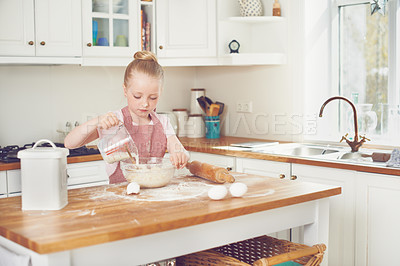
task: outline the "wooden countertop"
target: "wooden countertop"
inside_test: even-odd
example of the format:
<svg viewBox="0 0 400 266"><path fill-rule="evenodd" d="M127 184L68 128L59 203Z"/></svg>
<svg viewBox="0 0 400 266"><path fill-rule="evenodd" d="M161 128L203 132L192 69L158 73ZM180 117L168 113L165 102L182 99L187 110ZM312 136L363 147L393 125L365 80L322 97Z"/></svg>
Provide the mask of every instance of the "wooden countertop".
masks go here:
<svg viewBox="0 0 400 266"><path fill-rule="evenodd" d="M382 174L395 175L400 176L400 168L393 168L362 164L357 164L349 162L347 163L342 161L324 160L320 160L313 158L304 158L289 156L274 154L268 154L240 151L236 151L212 148L216 146L228 146L233 143L237 143L251 141L269 141L264 139L245 138L241 137L222 136L221 138L217 139L195 138L188 138L184 137L179 139L188 151L207 153L223 155L237 157L257 159L276 161L282 162L302 164L342 169ZM68 163L77 163L98 160L102 159L101 154L95 155L71 157L67 159ZM0 163L0 171L6 170L19 169L20 167L20 163ZM282 143L286 142L278 141Z"/></svg>
<svg viewBox="0 0 400 266"><path fill-rule="evenodd" d="M69 204L61 210L53 211L21 211L21 197L13 197L0 199L0 235L12 241L39 253L44 254L99 244L190 226L277 208L337 195L341 193L341 188L332 186L297 181L296 182L252 175L234 173L238 181L246 183L249 189L243 198L233 198L229 196L219 201L214 201L208 198L207 193L209 186L215 184L199 178L183 176L177 177L166 187L152 190L170 189L175 184L179 188L194 186L196 191L201 188L204 192L176 199L160 201L152 200L146 194L149 190L142 189L140 195L126 195L126 183L69 190L68 195Z"/></svg>
<svg viewBox="0 0 400 266"><path fill-rule="evenodd" d="M198 138L194 139L190 138L180 138L182 143L188 151L199 152L223 155L238 157L284 162L326 167L374 173L400 176L400 168L381 167L372 165L362 164L357 164L349 162L347 163L342 161L326 160L319 160L315 158L310 158L289 156L274 154L269 154L241 151L236 151L212 148L216 146L228 146L233 143L237 143L251 141L269 141L267 140L225 136L218 139L214 139ZM278 141L282 144L286 142Z"/></svg>

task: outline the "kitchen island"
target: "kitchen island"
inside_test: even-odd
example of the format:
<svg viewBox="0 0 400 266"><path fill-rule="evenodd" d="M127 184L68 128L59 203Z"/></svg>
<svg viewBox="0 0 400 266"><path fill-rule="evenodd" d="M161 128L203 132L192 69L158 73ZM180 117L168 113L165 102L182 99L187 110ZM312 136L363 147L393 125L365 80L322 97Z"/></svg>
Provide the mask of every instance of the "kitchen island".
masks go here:
<svg viewBox="0 0 400 266"><path fill-rule="evenodd" d="M0 244L17 253L31 256L32 266L39 265L134 265L147 263L191 253L242 240L298 226L304 225L304 243L310 245L328 242L329 210L329 197L341 194L341 187L302 182L294 182L272 178L246 174L233 173L237 181L248 184L249 191L241 198L234 198L228 196L222 200L214 201L208 198L207 191L213 183L199 178L184 176L175 177L173 183L164 188L142 190L139 195L126 195L126 183L69 190L69 204L61 210L53 211L21 211L21 197L0 199ZM167 197L164 190L171 190L174 185L176 189L174 192L183 197ZM188 190L192 185L197 187Z"/></svg>

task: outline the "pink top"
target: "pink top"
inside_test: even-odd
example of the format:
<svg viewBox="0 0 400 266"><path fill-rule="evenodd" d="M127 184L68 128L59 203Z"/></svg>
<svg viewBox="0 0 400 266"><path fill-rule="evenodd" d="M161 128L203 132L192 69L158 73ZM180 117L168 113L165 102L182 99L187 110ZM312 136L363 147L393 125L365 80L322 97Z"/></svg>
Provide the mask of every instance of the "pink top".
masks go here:
<svg viewBox="0 0 400 266"><path fill-rule="evenodd" d="M124 107L123 109L114 112L119 120L123 121L127 130L138 148L139 157L164 157L167 145L167 137L175 134L167 116L159 115L154 112L150 113L151 121L148 125L143 125L139 126L133 122L128 107ZM106 164L106 171L109 176L110 183L118 183L126 181L120 168L120 163L117 162L112 164ZM98 132L100 137L108 131L106 130L102 130Z"/></svg>

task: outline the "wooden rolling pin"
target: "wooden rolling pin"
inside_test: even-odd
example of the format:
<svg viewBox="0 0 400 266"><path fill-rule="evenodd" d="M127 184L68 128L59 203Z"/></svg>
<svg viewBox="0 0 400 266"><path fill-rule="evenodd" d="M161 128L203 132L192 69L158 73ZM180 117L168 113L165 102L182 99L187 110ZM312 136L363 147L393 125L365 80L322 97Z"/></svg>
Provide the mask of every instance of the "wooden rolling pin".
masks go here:
<svg viewBox="0 0 400 266"><path fill-rule="evenodd" d="M212 165L206 163L202 163L198 161L191 161L193 162L188 162L186 167L187 167L192 174L211 181L218 183L223 183L227 182L231 183L236 182L234 178L225 168Z"/></svg>

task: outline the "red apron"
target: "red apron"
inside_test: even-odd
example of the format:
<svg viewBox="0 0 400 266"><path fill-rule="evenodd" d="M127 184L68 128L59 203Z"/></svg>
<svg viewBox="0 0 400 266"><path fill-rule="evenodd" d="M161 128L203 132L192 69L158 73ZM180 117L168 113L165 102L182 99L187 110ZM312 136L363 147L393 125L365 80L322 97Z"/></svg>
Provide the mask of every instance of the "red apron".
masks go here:
<svg viewBox="0 0 400 266"><path fill-rule="evenodd" d="M164 157L167 145L167 139L162 124L153 112L150 113L150 115L153 125L133 125L132 117L127 106L121 110L123 117L125 126L127 130L131 136L136 145L138 149L139 158L153 157L157 157L161 158ZM115 171L109 177L109 184L125 182L127 181L123 175L122 171L120 168L120 164L118 161L118 165Z"/></svg>

